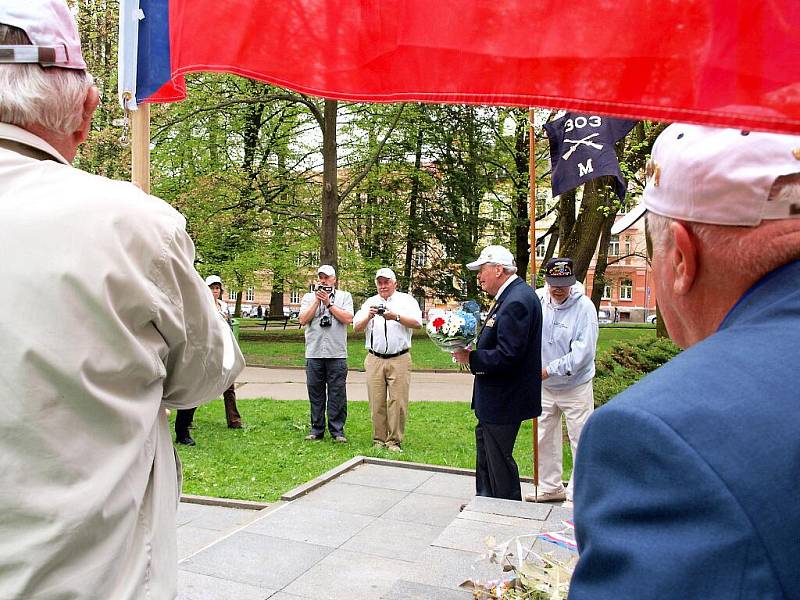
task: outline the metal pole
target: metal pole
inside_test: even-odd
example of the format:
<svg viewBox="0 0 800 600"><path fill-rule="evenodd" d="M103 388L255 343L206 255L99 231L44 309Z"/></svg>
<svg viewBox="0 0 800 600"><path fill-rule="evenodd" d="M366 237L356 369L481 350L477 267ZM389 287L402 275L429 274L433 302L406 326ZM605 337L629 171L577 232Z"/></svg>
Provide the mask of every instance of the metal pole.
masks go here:
<svg viewBox="0 0 800 600"><path fill-rule="evenodd" d="M150 190L150 113L148 104L139 104L137 111L131 111L132 150L132 182L148 194Z"/></svg>
<svg viewBox="0 0 800 600"><path fill-rule="evenodd" d="M536 181L535 158L534 108L529 108L529 157L530 205L529 209L530 215L530 263L531 285L535 290L537 269L536 262ZM539 471L538 428L538 418L533 418L532 425L533 465L534 495L538 501Z"/></svg>

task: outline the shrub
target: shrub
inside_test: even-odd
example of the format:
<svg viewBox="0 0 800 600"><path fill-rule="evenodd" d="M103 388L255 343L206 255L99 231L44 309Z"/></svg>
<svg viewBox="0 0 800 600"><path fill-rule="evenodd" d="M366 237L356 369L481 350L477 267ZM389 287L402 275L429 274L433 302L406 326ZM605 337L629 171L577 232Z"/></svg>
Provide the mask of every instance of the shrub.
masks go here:
<svg viewBox="0 0 800 600"><path fill-rule="evenodd" d="M681 351L669 338L642 338L637 340L617 343L596 359L596 373L594 384L595 405L598 407L606 403L609 399L625 390L648 373L653 371L677 355Z"/></svg>

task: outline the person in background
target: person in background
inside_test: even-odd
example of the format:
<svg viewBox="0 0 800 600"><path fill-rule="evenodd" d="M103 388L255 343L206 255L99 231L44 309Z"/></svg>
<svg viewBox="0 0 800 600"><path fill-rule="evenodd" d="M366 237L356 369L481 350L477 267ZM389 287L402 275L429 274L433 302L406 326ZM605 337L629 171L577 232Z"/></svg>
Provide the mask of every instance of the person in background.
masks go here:
<svg viewBox="0 0 800 600"><path fill-rule="evenodd" d="M647 210L646 233L661 316L671 337L684 351L594 412L583 429L575 472L574 522L580 557L571 583L570 600L697 598L707 599L800 599L800 484L800 373L797 363L800 346L800 137L673 123L660 134L653 147L642 205L622 221L624 227Z"/></svg>
<svg viewBox="0 0 800 600"><path fill-rule="evenodd" d="M377 269L375 280L377 294L367 299L354 317L353 325L356 332L365 331L365 345L368 351L365 362L369 403L371 408L373 446L384 447L393 452L401 452L407 418L412 366L410 352L413 330L422 326L422 314L418 302L409 294L398 291L396 275L391 268Z"/></svg>
<svg viewBox="0 0 800 600"><path fill-rule="evenodd" d="M196 408L188 409L179 409L176 414L175 423L176 443L191 446L197 445L189 432L193 425L193 420ZM241 417L236 404L235 384L232 383L223 393L224 404L227 424L228 428L235 429L242 429ZM215 274L206 278L205 283L211 290L217 310L230 326L232 325L228 306L222 299L224 291L221 278Z"/></svg>
<svg viewBox="0 0 800 600"><path fill-rule="evenodd" d="M574 476L566 491L562 483L562 413L565 419L573 457L577 455L578 443L582 428L594 408L593 381L595 370L594 361L599 330L596 310L592 302L583 292L582 286L576 283L573 260L569 258L552 258L545 265L544 272L546 287L536 291L542 306L542 412L538 420L538 439L540 478L540 493L526 495L524 500L534 502L557 502L574 499Z"/></svg>
<svg viewBox="0 0 800 600"><path fill-rule="evenodd" d="M306 294L302 299L298 320L305 328L306 379L310 406L311 429L305 440L320 440L324 437L327 410L327 427L332 439L338 443L347 443L344 429L347 416L347 399L346 384L348 368L347 363L347 328L353 319L353 301L350 293L337 288L336 270L330 265L321 265L318 269L314 291Z"/></svg>
<svg viewBox="0 0 800 600"><path fill-rule="evenodd" d="M513 448L522 422L540 415L541 332L542 324L541 307L534 292L527 283L516 275L517 270L512 253L502 246L492 245L484 248L477 260L466 265L469 270L478 271L477 278L482 289L494 299L474 350L467 349L454 351L453 355L458 362L468 366L475 376L472 403L478 422L475 429L476 449L476 495L522 501L518 467L513 456Z"/></svg>
<svg viewBox="0 0 800 600"><path fill-rule="evenodd" d="M0 248L4 294L25 299L1 325L3 341L0 352L0 597L20 599L50 598L134 600L177 597L176 513L180 490L179 468L170 436L167 410L193 407L210 400L229 387L245 363L228 326L215 309L210 292L194 268L195 251L183 217L174 208L129 183L92 175L70 166L88 135L100 95L87 71L74 18L64 0L3 0L0 5Z"/></svg>

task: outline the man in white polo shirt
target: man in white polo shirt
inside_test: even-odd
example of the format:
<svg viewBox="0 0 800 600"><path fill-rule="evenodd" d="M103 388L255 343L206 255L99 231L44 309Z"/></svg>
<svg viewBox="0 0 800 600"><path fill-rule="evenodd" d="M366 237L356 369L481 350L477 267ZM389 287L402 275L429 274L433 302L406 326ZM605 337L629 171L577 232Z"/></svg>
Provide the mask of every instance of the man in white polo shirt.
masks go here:
<svg viewBox="0 0 800 600"><path fill-rule="evenodd" d="M354 317L353 324L355 332L365 331L365 346L368 351L365 361L369 402L371 411L374 445L396 452L401 452L408 406L411 372L410 349L413 329L421 327L422 314L418 303L411 295L398 291L395 273L389 268L381 268L376 273L375 280L378 293L366 300Z"/></svg>

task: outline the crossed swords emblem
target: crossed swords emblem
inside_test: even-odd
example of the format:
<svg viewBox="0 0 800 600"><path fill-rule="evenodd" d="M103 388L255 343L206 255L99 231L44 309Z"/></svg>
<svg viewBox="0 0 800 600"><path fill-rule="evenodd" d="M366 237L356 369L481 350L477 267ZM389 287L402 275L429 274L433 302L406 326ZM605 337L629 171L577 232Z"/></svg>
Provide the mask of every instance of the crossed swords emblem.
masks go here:
<svg viewBox="0 0 800 600"><path fill-rule="evenodd" d="M591 141L590 140L598 136L600 133L593 133L579 140L565 139L563 142L573 144L570 148L562 157L563 160L568 160L580 145L585 145L593 148L599 150L603 149L603 144L599 144Z"/></svg>

